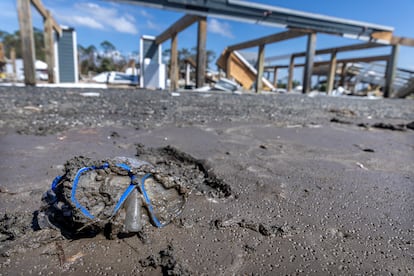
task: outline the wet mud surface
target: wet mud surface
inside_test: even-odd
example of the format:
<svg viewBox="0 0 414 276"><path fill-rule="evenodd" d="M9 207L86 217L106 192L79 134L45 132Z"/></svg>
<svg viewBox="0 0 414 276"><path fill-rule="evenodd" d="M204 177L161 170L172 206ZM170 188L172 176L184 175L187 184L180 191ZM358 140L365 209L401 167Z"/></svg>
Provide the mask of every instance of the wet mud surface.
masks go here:
<svg viewBox="0 0 414 276"><path fill-rule="evenodd" d="M411 127L414 120L414 106L411 101L389 100L371 101L354 99L314 98L298 95L245 95L181 93L180 97L172 97L165 92L124 90L100 90L100 97L83 97L84 90L62 89L0 88L0 201L0 275L132 275L214 275L255 274L266 275L289 274L317 275L384 274L409 275L414 273L414 180L414 132ZM101 232L92 237L71 239L55 229L38 230L33 220L36 210L40 209L42 194L49 188L55 176L64 174L68 161L77 156L84 156L94 160L107 160L116 156L125 156L148 161L161 171L167 185L181 185L188 193L182 214L161 230L148 223L143 233L111 241Z"/></svg>

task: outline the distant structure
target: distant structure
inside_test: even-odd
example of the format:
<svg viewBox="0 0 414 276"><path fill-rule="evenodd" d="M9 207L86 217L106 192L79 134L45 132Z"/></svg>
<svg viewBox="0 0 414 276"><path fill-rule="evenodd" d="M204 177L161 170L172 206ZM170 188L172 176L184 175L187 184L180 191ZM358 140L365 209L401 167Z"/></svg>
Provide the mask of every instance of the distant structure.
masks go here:
<svg viewBox="0 0 414 276"><path fill-rule="evenodd" d="M56 82L67 83L77 83L79 79L78 67L77 40L76 32L73 28L67 27L62 26L62 36L58 39L57 43L57 67Z"/></svg>
<svg viewBox="0 0 414 276"><path fill-rule="evenodd" d="M223 52L219 66L226 71L228 78L234 77L235 72L241 70L231 70L236 60L232 53L239 50L258 46L258 59L255 76L255 91L260 92L263 88L263 80L265 53L265 45L303 36L308 38L306 51L304 55L305 59L303 79L303 93L308 93L311 89L311 80L313 73L317 34L321 33L335 35L368 41L366 48L380 44L390 45L391 53L386 59L385 83L383 88L385 97L389 97L394 92L392 88L396 74L399 49L400 45L414 46L414 39L393 36L394 29L391 27L315 14L296 11L262 4L236 0L218 0L214 1L196 0L176 0L172 1L158 0L110 0L114 2L123 2L146 5L153 7L182 11L188 14L169 28L163 35L172 39L172 50L176 44L176 34L201 18L205 21L205 17L210 15L239 20L287 28L287 31L230 46ZM196 62L198 68L202 68L201 63L205 62L205 40L199 25L199 35L198 54L204 57L199 57ZM337 63L336 52L332 50L331 55L328 86L333 87ZM175 54L173 50L171 54L170 77L174 90L176 78L177 63ZM197 80L203 80L205 72L200 70L196 75ZM293 55L288 69L292 71L295 66ZM158 38L157 43L164 41ZM202 82L197 81L198 87Z"/></svg>
<svg viewBox="0 0 414 276"><path fill-rule="evenodd" d="M36 85L35 49L34 42L31 9L32 5L44 19L44 35L46 59L48 76L48 83L67 82L78 82L77 52L76 33L73 28L61 27L52 16L49 10L46 9L40 0L17 0L17 8L22 44L22 52L24 72L24 81L26 85Z"/></svg>
<svg viewBox="0 0 414 276"><path fill-rule="evenodd" d="M142 36L140 40L140 79L140 88L161 89L165 89L166 85L166 78L165 74L166 70L165 64L162 63L162 48L160 44L155 44L155 37L146 36Z"/></svg>

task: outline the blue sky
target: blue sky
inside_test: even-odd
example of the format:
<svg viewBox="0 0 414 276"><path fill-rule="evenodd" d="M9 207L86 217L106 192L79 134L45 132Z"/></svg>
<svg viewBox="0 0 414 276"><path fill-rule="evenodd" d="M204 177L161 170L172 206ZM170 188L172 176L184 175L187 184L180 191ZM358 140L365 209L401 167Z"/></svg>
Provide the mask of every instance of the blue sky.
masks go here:
<svg viewBox="0 0 414 276"><path fill-rule="evenodd" d="M84 0L75 1L65 0L43 0L44 5L49 9L60 24L76 28L79 44L86 46L93 44L99 46L100 42L107 40L111 42L124 54L139 50L139 39L141 35L156 35L160 33L184 14L140 6L108 1ZM255 0L249 2L255 2L343 18L390 26L395 28L394 35L414 38L414 0L375 0L348 0L344 1L312 0ZM208 27L207 48L215 51L217 56L224 50L226 46L282 31L278 28L221 19L210 17L208 21ZM15 0L0 0L0 30L11 32L18 29ZM266 46L266 57L285 55L294 52L303 52L306 46L305 37ZM317 48L323 48L358 43L359 41L326 35L318 35L317 42ZM196 25L179 34L178 39L179 47L193 48L196 44ZM414 70L414 47L401 47L399 62L399 66ZM385 54L391 51L387 49L368 50L350 53L339 54L338 58L345 58L351 56L364 56ZM42 19L34 9L33 13L33 25L42 29ZM168 41L163 44L164 49L171 47ZM328 57L320 56L317 60L324 60ZM284 60L279 64L287 64Z"/></svg>

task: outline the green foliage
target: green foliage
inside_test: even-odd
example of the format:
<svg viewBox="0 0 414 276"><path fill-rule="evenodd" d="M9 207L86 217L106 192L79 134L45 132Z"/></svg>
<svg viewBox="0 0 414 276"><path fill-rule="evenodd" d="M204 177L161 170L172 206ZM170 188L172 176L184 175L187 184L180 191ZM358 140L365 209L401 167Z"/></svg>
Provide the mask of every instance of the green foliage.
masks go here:
<svg viewBox="0 0 414 276"><path fill-rule="evenodd" d="M123 58L114 60L114 59L107 56L102 57L98 52L97 47L93 45L89 45L87 48L81 45L78 45L78 49L80 58L80 70L82 74L86 75L90 71L99 73L107 71L123 71L127 61ZM106 54L116 51L116 47L109 41L105 40L99 45Z"/></svg>
<svg viewBox="0 0 414 276"><path fill-rule="evenodd" d="M81 74L87 75L89 71L96 72L98 71L97 64L96 66L95 59L95 54L97 53L97 49L94 45L90 45L87 47L81 46L83 45L78 44L78 52L80 59L80 68Z"/></svg>
<svg viewBox="0 0 414 276"><path fill-rule="evenodd" d="M110 42L106 40L100 43L100 47L102 48L105 53L108 53L116 50L116 47Z"/></svg>
<svg viewBox="0 0 414 276"><path fill-rule="evenodd" d="M280 80L278 80L277 87L278 88L286 89L287 87L287 83L284 83ZM292 83L292 87L294 88L300 85L301 83L297 80L293 80Z"/></svg>
<svg viewBox="0 0 414 276"><path fill-rule="evenodd" d="M0 40L3 42L6 56L10 58L10 52L13 47L16 53L16 58L22 58L21 39L20 35L20 31L16 31L13 33L9 33L4 31L0 31ZM44 41L43 34L42 30L35 28L33 29L34 35L35 51L36 59L40 60L45 61Z"/></svg>
<svg viewBox="0 0 414 276"><path fill-rule="evenodd" d="M287 85L280 80L279 81L278 79L277 88L286 89L287 87Z"/></svg>
<svg viewBox="0 0 414 276"><path fill-rule="evenodd" d="M99 73L107 71L115 71L115 67L114 63L111 59L107 58L103 58L99 67L97 70L98 74Z"/></svg>

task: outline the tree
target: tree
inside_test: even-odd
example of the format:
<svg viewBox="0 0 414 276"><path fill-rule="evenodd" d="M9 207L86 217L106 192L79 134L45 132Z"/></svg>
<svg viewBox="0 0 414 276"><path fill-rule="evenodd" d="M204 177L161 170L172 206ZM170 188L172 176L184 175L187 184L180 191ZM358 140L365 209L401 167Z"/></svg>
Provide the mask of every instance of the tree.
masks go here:
<svg viewBox="0 0 414 276"><path fill-rule="evenodd" d="M179 49L177 54L178 56L178 62L180 70L185 68L185 60L187 59L191 59L195 62L196 62L197 50L196 46L190 49L186 48ZM215 62L214 61L216 57L215 52L211 50L207 50L206 53L206 68L209 68L209 64L213 62ZM165 49L162 54L164 60L166 63L168 58L168 65L170 60L169 58L171 55L171 49Z"/></svg>
<svg viewBox="0 0 414 276"><path fill-rule="evenodd" d="M102 42L101 41L100 46L106 54L112 52L116 50L116 47L110 42L106 40Z"/></svg>
<svg viewBox="0 0 414 276"><path fill-rule="evenodd" d="M4 31L0 31L0 38L3 42L6 56L10 56L10 52L13 47L16 52L16 58L22 58L21 43L20 31L16 31L12 34ZM37 28L33 28L34 36L35 49L35 53L36 59L40 60L45 61L44 40L43 34L42 30Z"/></svg>
<svg viewBox="0 0 414 276"><path fill-rule="evenodd" d="M209 67L209 65L215 61L216 57L216 56L215 52L211 50L207 50L206 53L206 64L208 69Z"/></svg>
<svg viewBox="0 0 414 276"><path fill-rule="evenodd" d="M95 60L95 56L97 51L96 47L94 45L90 45L87 47L81 46L83 45L78 44L78 49L80 60L79 59L80 64L80 68L81 74L85 74L86 75L90 71L96 72L97 68Z"/></svg>
<svg viewBox="0 0 414 276"><path fill-rule="evenodd" d="M99 67L97 71L99 73L109 71L113 71L115 70L115 66L112 60L108 58L103 58Z"/></svg>

